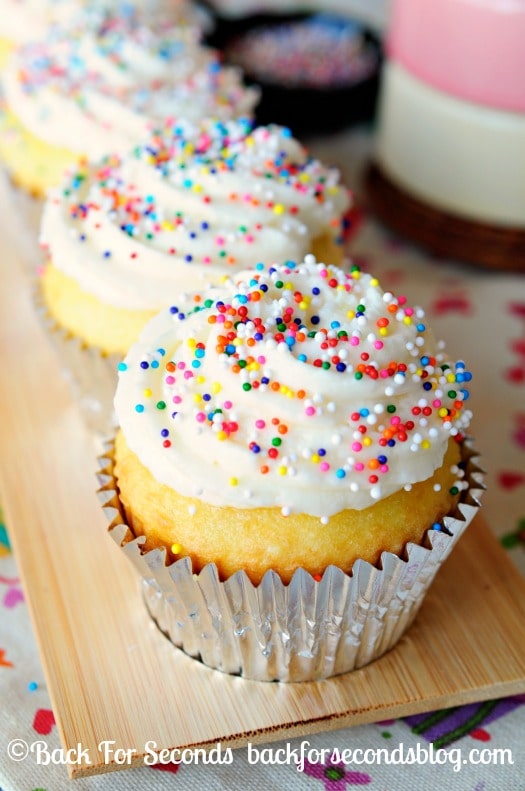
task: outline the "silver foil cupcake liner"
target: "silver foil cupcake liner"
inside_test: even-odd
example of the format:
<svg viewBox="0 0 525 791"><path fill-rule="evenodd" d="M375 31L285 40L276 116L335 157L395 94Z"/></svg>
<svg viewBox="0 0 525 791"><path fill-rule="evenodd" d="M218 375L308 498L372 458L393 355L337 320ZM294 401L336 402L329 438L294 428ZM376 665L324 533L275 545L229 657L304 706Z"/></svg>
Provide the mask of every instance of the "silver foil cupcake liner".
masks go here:
<svg viewBox="0 0 525 791"><path fill-rule="evenodd" d="M29 194L16 184L7 172L0 170L0 196L4 206L10 206L10 218L6 228L10 236L24 266L25 272L30 275L35 275L42 259L39 243L40 226L43 204L42 200Z"/></svg>
<svg viewBox="0 0 525 791"><path fill-rule="evenodd" d="M117 366L122 359L122 355L106 355L99 348L87 346L83 341L60 326L49 313L43 300L39 280L35 279L33 291L34 303L41 322L60 360L62 373L69 385L74 399L88 428L100 438L106 438L114 433L116 422L113 405L113 401L118 379Z"/></svg>
<svg viewBox="0 0 525 791"><path fill-rule="evenodd" d="M143 596L151 617L173 644L210 667L253 680L294 682L320 680L357 669L378 658L394 646L411 624L438 570L478 511L484 486L484 475L470 442L464 442L465 479L468 485L454 514L443 519L442 530L427 530L424 545L407 544L404 559L384 551L378 568L363 560L357 560L350 575L335 566L328 567L319 582L303 569L298 569L287 586L274 571L268 571L259 585L254 585L243 570L221 582L214 564L208 564L197 574L193 573L190 558L182 558L167 566L165 549L143 550L144 537L135 537L126 523L113 472L113 444L109 443L99 461L100 502L109 521L109 533L136 568L142 579Z"/></svg>

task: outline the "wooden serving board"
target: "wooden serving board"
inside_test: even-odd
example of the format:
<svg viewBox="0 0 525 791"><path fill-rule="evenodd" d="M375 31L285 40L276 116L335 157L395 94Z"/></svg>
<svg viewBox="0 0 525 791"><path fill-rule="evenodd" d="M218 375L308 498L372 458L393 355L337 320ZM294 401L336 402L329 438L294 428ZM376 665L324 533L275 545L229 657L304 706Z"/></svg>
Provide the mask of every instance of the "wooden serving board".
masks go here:
<svg viewBox="0 0 525 791"><path fill-rule="evenodd" d="M173 647L154 626L144 607L134 569L107 534L107 524L96 495L96 449L70 397L58 363L31 305L29 282L16 246L6 234L0 262L0 353L2 361L0 395L0 495L26 593L59 732L65 750L81 744L93 761L89 766L70 765L71 777L144 764L145 744L155 742L159 750L196 746L215 747L218 742L236 747L411 714L525 691L525 582L502 551L482 518L477 518L439 574L413 627L393 651L364 669L323 682L296 684L252 682L210 670ZM130 764L106 760L97 745L104 740L114 740L114 749L134 750Z"/></svg>

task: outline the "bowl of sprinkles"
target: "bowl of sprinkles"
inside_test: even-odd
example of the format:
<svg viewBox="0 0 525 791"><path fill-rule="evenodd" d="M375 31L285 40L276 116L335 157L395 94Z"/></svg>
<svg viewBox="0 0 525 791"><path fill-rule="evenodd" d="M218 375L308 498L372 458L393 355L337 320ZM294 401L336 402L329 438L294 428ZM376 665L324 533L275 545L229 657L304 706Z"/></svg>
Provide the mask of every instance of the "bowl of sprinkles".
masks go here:
<svg viewBox="0 0 525 791"><path fill-rule="evenodd" d="M218 45L223 49L225 61L240 67L248 79L262 88L262 97L256 112L257 120L261 123L272 121L290 125L294 130L306 133L341 128L356 122L370 119L374 116L381 57L381 47L378 39L358 22L351 19L324 14L289 16L259 16L244 20L231 22L218 32Z"/></svg>
<svg viewBox="0 0 525 791"><path fill-rule="evenodd" d="M411 306L404 296L382 291L378 279L354 267L348 272L307 255L303 261L256 266L207 291L188 295L150 321L120 366L115 408L120 427L101 461L102 500L110 521L110 533L141 572L146 603L153 618L174 644L211 667L257 680L303 681L329 677L363 666L391 649L410 625L438 569L478 509L484 481L466 431L470 423L469 394L470 373L465 362L448 360L443 344L434 339L420 308Z"/></svg>

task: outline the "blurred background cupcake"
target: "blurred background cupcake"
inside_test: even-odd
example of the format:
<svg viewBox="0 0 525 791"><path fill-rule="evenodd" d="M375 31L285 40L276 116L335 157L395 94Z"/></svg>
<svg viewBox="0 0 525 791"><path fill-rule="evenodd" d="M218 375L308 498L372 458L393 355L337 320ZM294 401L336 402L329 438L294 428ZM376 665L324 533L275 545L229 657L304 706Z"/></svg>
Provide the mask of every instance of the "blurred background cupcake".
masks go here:
<svg viewBox="0 0 525 791"><path fill-rule="evenodd" d="M342 260L342 225L351 200L347 189L340 183L338 171L311 157L288 129L275 126L254 128L250 120L189 122L185 120L166 124L127 155L112 155L75 171L47 200L43 215L41 241L47 258L39 284L45 312L68 369L89 381L91 395L96 393L104 369L110 393L116 382L116 363L136 340L145 322L161 309L190 290L218 282L238 270L253 266L258 262L301 258L311 250L325 260ZM101 409L110 405L111 400L101 396ZM98 375L92 375L91 358L96 362Z"/></svg>
<svg viewBox="0 0 525 791"><path fill-rule="evenodd" d="M149 7L129 6L109 11L96 5L76 15L69 25L51 28L45 37L18 47L10 58L3 75L4 107L0 128L0 154L14 182L34 195L43 196L48 187L58 183L64 170L80 156L95 160L109 151L124 151L142 139L151 126L170 116L194 118L211 115L222 119L250 115L258 98L258 90L245 88L238 69L222 67L218 53L200 43L200 31L189 25L174 25L163 6L154 14Z"/></svg>

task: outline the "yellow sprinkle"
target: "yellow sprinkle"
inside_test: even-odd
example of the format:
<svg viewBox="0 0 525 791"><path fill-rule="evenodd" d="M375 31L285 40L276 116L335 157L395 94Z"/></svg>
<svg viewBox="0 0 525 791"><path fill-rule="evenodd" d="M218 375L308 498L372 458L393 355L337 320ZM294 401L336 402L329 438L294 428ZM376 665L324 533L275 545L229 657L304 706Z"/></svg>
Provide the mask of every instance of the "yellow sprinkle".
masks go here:
<svg viewBox="0 0 525 791"><path fill-rule="evenodd" d="M378 334L383 337L387 336L388 334L388 329L385 327L380 327L379 330Z"/></svg>
<svg viewBox="0 0 525 791"><path fill-rule="evenodd" d="M217 432L216 436L218 440L223 441L227 439L227 433L221 430L222 431Z"/></svg>
<svg viewBox="0 0 525 791"><path fill-rule="evenodd" d="M279 466L278 469L278 474L282 476L286 475L287 473L287 468L284 466Z"/></svg>
<svg viewBox="0 0 525 791"><path fill-rule="evenodd" d="M303 183L308 183L310 180L310 175L306 173L301 173L299 176L299 181Z"/></svg>
<svg viewBox="0 0 525 791"><path fill-rule="evenodd" d="M276 214L280 215L284 213L285 209L284 205L282 204L275 204L273 208L273 212Z"/></svg>
<svg viewBox="0 0 525 791"><path fill-rule="evenodd" d="M370 282L370 285L376 287L379 285L379 280L376 278L372 278Z"/></svg>
<svg viewBox="0 0 525 791"><path fill-rule="evenodd" d="M423 440L421 443L421 448L424 449L429 449L431 446L431 442L428 440Z"/></svg>
<svg viewBox="0 0 525 791"><path fill-rule="evenodd" d="M347 313L347 318L351 319L355 318L356 313L352 310L349 310Z"/></svg>
<svg viewBox="0 0 525 791"><path fill-rule="evenodd" d="M320 460L320 456L317 454L312 454L311 459L312 462L314 463L318 463Z"/></svg>
<svg viewBox="0 0 525 791"><path fill-rule="evenodd" d="M438 410L438 415L443 418L448 416L448 410L445 408L443 407Z"/></svg>
<svg viewBox="0 0 525 791"><path fill-rule="evenodd" d="M229 480L229 484L232 486L237 486L238 484L238 479L235 477L231 477Z"/></svg>
<svg viewBox="0 0 525 791"><path fill-rule="evenodd" d="M294 287L293 283L292 283L288 281L284 284L283 289L290 290L292 290Z"/></svg>
<svg viewBox="0 0 525 791"><path fill-rule="evenodd" d="M195 394L194 395L194 399L195 403L199 404L202 400L202 395L201 395L197 393Z"/></svg>
<svg viewBox="0 0 525 791"><path fill-rule="evenodd" d="M216 382L214 382L211 387L211 390L213 394L217 394L222 388L220 383Z"/></svg>
<svg viewBox="0 0 525 791"><path fill-rule="evenodd" d="M454 383L456 379L454 374L448 374L446 378L449 383Z"/></svg>
<svg viewBox="0 0 525 791"><path fill-rule="evenodd" d="M151 397L152 393L151 389L147 388L144 391L144 397L148 398Z"/></svg>
<svg viewBox="0 0 525 791"><path fill-rule="evenodd" d="M175 227L172 223L166 220L161 223L161 228L166 231L173 231Z"/></svg>
<svg viewBox="0 0 525 791"><path fill-rule="evenodd" d="M180 554L182 550L182 545L179 543L175 543L171 545L171 550L173 554Z"/></svg>
<svg viewBox="0 0 525 791"><path fill-rule="evenodd" d="M205 377L202 375L200 375L196 377L196 383L201 384L203 384L205 381Z"/></svg>
<svg viewBox="0 0 525 791"><path fill-rule="evenodd" d="M202 192L203 188L202 185L198 184L195 184L193 187L193 191L197 193L198 193Z"/></svg>
<svg viewBox="0 0 525 791"><path fill-rule="evenodd" d="M412 320L411 317L407 316L406 315L403 319L403 323L407 325L408 325L412 324Z"/></svg>
<svg viewBox="0 0 525 791"><path fill-rule="evenodd" d="M196 346L196 340L193 338L189 338L187 341L187 346L188 344L189 348L194 349Z"/></svg>
<svg viewBox="0 0 525 791"><path fill-rule="evenodd" d="M359 280L361 277L361 272L357 270L353 270L351 274L352 274L352 278L355 280Z"/></svg>
<svg viewBox="0 0 525 791"><path fill-rule="evenodd" d="M254 136L249 136L245 138L245 144L251 146L253 146L255 143L255 139L252 137Z"/></svg>
<svg viewBox="0 0 525 791"><path fill-rule="evenodd" d="M304 300L299 303L299 308L303 310L305 310L308 306L308 302Z"/></svg>
<svg viewBox="0 0 525 791"><path fill-rule="evenodd" d="M369 437L364 437L362 441L362 444L367 447L371 445L372 443L372 439Z"/></svg>

